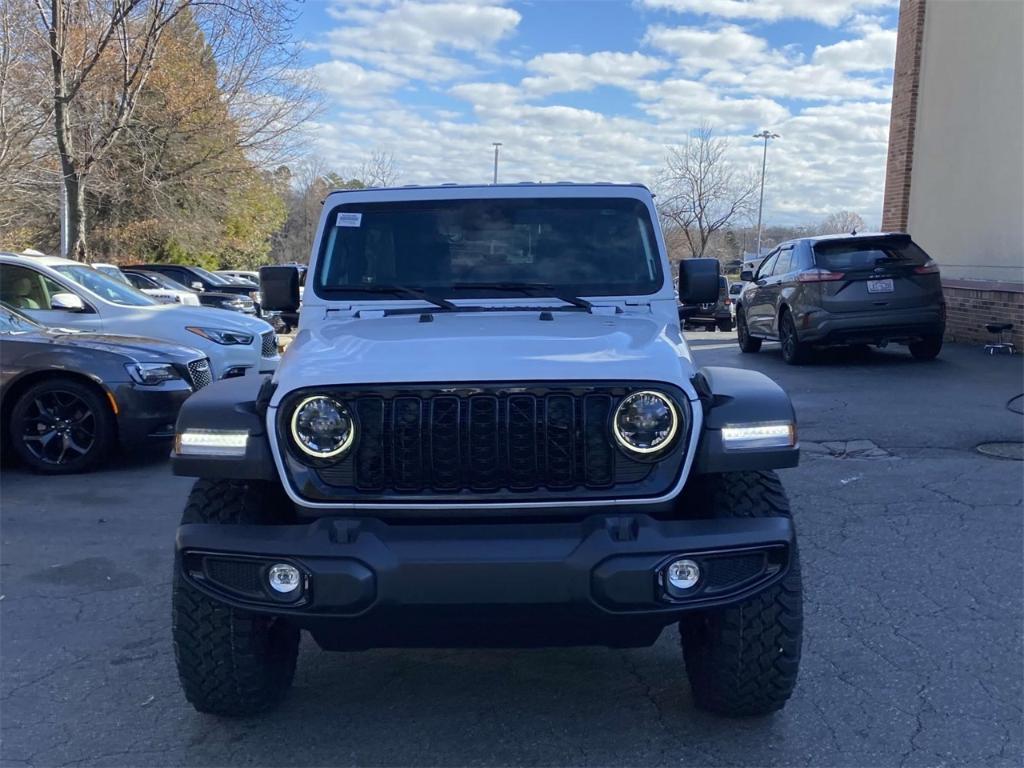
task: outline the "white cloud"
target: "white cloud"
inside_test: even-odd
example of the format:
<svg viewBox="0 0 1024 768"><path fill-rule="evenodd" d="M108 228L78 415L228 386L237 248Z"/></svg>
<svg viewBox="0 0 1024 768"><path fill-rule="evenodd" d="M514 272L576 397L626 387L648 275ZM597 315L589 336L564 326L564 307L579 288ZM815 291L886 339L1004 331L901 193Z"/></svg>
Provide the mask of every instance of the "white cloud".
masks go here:
<svg viewBox="0 0 1024 768"><path fill-rule="evenodd" d="M392 74L376 70L369 70L356 63L336 60L319 63L312 68L321 89L332 96L339 105L347 107L369 106L380 102L383 95L391 92L403 83L403 79Z"/></svg>
<svg viewBox="0 0 1024 768"><path fill-rule="evenodd" d="M659 59L636 52L625 53L604 51L589 54L571 53L547 53L531 59L525 66L538 74L522 80L521 87L531 94L538 95L590 90L597 86L608 85L632 90L637 86L638 80L667 68L669 64Z"/></svg>
<svg viewBox="0 0 1024 768"><path fill-rule="evenodd" d="M828 46L816 46L813 56L813 62L843 72L869 72L890 69L894 66L897 33L895 29L883 29L875 24L861 29L862 38L842 41Z"/></svg>
<svg viewBox="0 0 1024 768"><path fill-rule="evenodd" d="M748 19L764 21L776 21L787 18L807 19L832 28L866 10L896 6L895 0L639 0L643 5L651 8L706 15L730 19Z"/></svg>
<svg viewBox="0 0 1024 768"><path fill-rule="evenodd" d="M780 53L772 52L764 39L748 33L740 26L727 24L717 28L695 27L667 27L658 25L648 28L644 38L646 44L673 55L677 63L684 68L697 71L729 64L753 64L785 59Z"/></svg>

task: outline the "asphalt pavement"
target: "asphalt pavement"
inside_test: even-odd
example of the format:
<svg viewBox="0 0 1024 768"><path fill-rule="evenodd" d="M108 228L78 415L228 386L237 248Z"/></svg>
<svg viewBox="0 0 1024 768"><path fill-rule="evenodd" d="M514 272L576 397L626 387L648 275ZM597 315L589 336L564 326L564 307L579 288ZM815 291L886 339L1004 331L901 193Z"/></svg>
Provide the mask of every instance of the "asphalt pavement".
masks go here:
<svg viewBox="0 0 1024 768"><path fill-rule="evenodd" d="M1024 358L988 357L975 347L949 346L935 363L918 363L902 350L828 353L804 368L787 367L771 343L756 355L740 355L731 334L689 333L698 363L760 369L788 389L797 409L804 452L800 467L782 472L799 528L806 594L805 654L797 689L786 710L772 717L731 722L693 709L674 629L650 649L621 651L596 648L524 651L381 651L327 655L304 637L295 686L281 708L261 717L237 721L199 715L187 705L178 687L171 648L169 595L173 534L191 481L172 476L162 453L121 459L107 470L83 477L40 478L7 466L0 477L0 764L13 766L468 765L1018 766L1022 764L1022 604L1024 600L1021 463L978 454L979 442L1021 441L1024 419L1007 408L1007 401L1024 390Z"/></svg>

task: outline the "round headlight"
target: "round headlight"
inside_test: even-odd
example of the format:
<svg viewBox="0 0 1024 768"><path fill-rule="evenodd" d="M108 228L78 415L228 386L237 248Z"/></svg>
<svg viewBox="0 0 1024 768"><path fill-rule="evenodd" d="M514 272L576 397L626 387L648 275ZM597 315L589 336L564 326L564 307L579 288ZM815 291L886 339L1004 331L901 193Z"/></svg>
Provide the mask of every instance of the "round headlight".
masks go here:
<svg viewBox="0 0 1024 768"><path fill-rule="evenodd" d="M670 445L678 430L679 419L677 411L671 400L666 395L653 391L640 391L627 396L616 409L613 421L613 430L616 438L621 445L630 452L645 454L655 453Z"/></svg>
<svg viewBox="0 0 1024 768"><path fill-rule="evenodd" d="M355 426L351 417L344 405L327 396L313 396L305 399L295 408L291 421L291 432L296 445L305 453L316 458L329 458L341 454L351 446L355 436Z"/></svg>

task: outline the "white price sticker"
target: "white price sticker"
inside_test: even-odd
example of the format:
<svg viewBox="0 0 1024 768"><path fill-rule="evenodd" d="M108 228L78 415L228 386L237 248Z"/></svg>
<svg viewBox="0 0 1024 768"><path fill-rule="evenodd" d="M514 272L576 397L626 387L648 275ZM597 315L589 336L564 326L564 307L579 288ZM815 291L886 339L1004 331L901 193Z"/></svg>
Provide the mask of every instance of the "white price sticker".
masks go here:
<svg viewBox="0 0 1024 768"><path fill-rule="evenodd" d="M360 227L361 225L362 213L342 212L337 213L337 221L336 225L339 227Z"/></svg>

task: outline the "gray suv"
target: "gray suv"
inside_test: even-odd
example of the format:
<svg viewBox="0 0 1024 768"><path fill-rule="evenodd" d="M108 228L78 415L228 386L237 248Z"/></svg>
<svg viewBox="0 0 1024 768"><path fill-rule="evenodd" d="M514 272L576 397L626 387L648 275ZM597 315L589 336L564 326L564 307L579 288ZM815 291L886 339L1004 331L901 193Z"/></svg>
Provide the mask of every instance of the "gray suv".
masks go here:
<svg viewBox="0 0 1024 768"><path fill-rule="evenodd" d="M931 360L941 351L945 320L945 308L938 265L905 234L814 236L782 243L761 262L755 271L743 271L741 279L748 282L737 302L736 319L739 347L746 353L758 352L764 339L780 341L784 360L791 365L806 361L814 347L846 345L904 343L916 359Z"/></svg>

